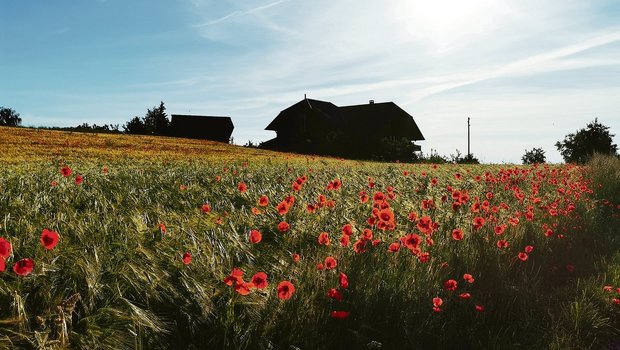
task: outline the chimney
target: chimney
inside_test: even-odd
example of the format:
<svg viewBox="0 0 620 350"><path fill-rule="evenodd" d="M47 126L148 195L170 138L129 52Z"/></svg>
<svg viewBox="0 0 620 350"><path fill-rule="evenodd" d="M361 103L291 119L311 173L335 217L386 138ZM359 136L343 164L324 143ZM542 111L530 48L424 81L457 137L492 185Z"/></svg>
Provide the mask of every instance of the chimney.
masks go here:
<svg viewBox="0 0 620 350"><path fill-rule="evenodd" d="M374 104L374 100L369 100L369 104Z"/></svg>

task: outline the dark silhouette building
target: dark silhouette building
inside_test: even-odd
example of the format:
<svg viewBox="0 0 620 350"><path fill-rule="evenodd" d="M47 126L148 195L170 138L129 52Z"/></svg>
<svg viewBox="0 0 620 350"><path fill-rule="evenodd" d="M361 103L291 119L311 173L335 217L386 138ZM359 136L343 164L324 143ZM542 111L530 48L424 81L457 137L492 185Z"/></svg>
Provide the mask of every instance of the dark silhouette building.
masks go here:
<svg viewBox="0 0 620 350"><path fill-rule="evenodd" d="M304 98L303 100L282 111L278 115L265 129L277 132L277 137L265 142L260 146L268 149L300 153L317 154L323 154L355 158L399 159L402 152L410 153L421 150L420 145L415 145L414 141L425 140L412 116L392 102L376 103L371 100L368 104L339 107L329 102Z"/></svg>
<svg viewBox="0 0 620 350"><path fill-rule="evenodd" d="M200 139L204 139L222 142L229 143L234 126L230 117L212 116L181 115L171 114L171 134L175 137L180 137Z"/></svg>

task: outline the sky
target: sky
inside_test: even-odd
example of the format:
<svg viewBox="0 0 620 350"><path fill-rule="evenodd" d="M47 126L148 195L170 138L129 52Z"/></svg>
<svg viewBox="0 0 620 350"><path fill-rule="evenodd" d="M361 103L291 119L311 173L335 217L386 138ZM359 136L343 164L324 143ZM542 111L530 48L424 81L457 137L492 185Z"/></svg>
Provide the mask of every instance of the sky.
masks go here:
<svg viewBox="0 0 620 350"><path fill-rule="evenodd" d="M620 1L530 0L242 0L86 0L26 1L0 0L0 106L10 107L20 113L25 126L74 126L80 124L123 124L134 116L140 116L163 101L169 114L230 116L234 122L233 143L260 142L276 137L274 132L263 130L281 111L305 97L328 101L340 106L392 101L414 117L426 140L420 142L423 152L447 155L467 152L467 117L471 118L471 152L484 163L520 163L525 150L542 147L549 162L563 161L554 144L596 118L615 134L614 143L620 143Z"/></svg>

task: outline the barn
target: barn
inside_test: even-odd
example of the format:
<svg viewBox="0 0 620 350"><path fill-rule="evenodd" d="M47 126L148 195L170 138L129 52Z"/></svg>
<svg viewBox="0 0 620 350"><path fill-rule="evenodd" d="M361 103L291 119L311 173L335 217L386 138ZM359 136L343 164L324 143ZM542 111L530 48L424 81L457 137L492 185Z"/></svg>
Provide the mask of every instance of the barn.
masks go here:
<svg viewBox="0 0 620 350"><path fill-rule="evenodd" d="M262 147L274 150L310 154L323 154L355 158L389 158L389 152L394 150L393 145L404 145L408 150L417 151L422 149L414 142L425 140L412 116L392 102L376 103L372 100L367 104L356 105L339 107L330 102L305 98L280 112L276 117L265 129L276 132L276 137L263 143Z"/></svg>
<svg viewBox="0 0 620 350"><path fill-rule="evenodd" d="M171 130L172 136L177 137L200 139L204 139L221 142L229 143L234 126L230 117L218 116L181 115L175 114L171 114Z"/></svg>

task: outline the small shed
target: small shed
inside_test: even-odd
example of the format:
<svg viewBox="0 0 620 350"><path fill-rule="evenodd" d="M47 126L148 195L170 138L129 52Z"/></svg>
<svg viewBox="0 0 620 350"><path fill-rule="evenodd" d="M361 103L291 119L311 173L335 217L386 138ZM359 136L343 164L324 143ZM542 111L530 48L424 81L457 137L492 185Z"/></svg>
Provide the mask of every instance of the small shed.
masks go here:
<svg viewBox="0 0 620 350"><path fill-rule="evenodd" d="M204 139L221 142L229 143L234 126L230 117L218 116L181 115L175 114L171 114L171 126L172 136L177 137L200 139Z"/></svg>

